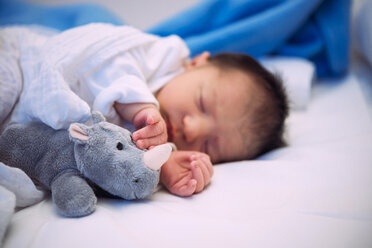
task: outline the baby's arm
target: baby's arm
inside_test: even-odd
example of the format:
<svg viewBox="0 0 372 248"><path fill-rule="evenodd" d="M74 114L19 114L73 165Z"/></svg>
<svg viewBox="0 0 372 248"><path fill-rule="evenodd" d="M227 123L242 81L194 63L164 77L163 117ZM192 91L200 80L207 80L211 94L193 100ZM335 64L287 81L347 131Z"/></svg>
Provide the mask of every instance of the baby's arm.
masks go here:
<svg viewBox="0 0 372 248"><path fill-rule="evenodd" d="M134 132L132 136L138 148L142 149L147 148L165 143L167 140L167 131L165 122L161 115L159 111L154 104L148 103L136 103L126 104L116 103L115 106L116 110L123 119L133 123L137 131Z"/></svg>
<svg viewBox="0 0 372 248"><path fill-rule="evenodd" d="M162 166L160 178L161 183L172 193L181 196L189 196L195 193L199 193L209 184L210 180L213 175L213 167L209 157L207 154L193 151L174 151L171 155L167 162Z"/></svg>

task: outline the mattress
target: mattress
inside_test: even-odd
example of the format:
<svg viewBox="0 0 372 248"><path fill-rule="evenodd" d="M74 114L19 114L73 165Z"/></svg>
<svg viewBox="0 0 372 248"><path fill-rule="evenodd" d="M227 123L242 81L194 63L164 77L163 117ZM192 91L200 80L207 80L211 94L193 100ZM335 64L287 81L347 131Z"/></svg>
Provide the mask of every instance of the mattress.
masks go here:
<svg viewBox="0 0 372 248"><path fill-rule="evenodd" d="M306 80L307 86L300 86L307 91L299 93L307 98L294 107L287 121L286 137L288 141L288 146L268 153L255 160L234 162L215 165L215 174L210 185L201 193L188 197L177 197L161 188L148 199L136 201L127 201L119 199L102 198L98 200L97 210L91 215L81 218L65 218L58 215L53 207L50 197L33 206L18 210L13 216L3 243L3 248L34 247L91 247L216 247L372 247L372 126L370 100L366 98L361 86L360 78L353 69L345 78L318 81ZM297 76L310 71L308 66L296 68Z"/></svg>

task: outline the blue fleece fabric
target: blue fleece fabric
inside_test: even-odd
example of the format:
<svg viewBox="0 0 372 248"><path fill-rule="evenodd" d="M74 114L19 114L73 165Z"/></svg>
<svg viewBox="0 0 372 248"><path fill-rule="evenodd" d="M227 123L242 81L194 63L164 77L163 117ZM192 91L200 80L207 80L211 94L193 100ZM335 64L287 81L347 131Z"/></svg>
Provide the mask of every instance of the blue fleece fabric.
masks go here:
<svg viewBox="0 0 372 248"><path fill-rule="evenodd" d="M193 55L209 50L213 54L220 52L243 52L257 57L268 54L274 54L303 57L315 62L318 76L339 76L345 73L348 69L350 0L206 0L149 29L149 32L163 36L171 34L177 34L185 40Z"/></svg>
<svg viewBox="0 0 372 248"><path fill-rule="evenodd" d="M347 70L349 62L349 24L351 0L205 0L165 21L149 29L149 32L163 36L177 34L185 40L193 56L204 51L209 51L213 54L220 52L242 52L257 57L269 54L273 54L303 57L312 60L316 66L318 77L342 76ZM0 25L19 24L38 24L62 30L92 22L104 22L119 25L124 23L112 13L101 6L93 4L80 4L57 6L51 6L27 3L11 0L0 0Z"/></svg>
<svg viewBox="0 0 372 248"><path fill-rule="evenodd" d="M98 22L111 23L117 25L124 23L112 13L100 5L94 4L81 4L59 5L51 6L53 5L47 5L30 3L14 0L0 0L0 25L4 26L7 25L26 25L33 24L45 26L60 30L63 30L86 24L93 22Z"/></svg>

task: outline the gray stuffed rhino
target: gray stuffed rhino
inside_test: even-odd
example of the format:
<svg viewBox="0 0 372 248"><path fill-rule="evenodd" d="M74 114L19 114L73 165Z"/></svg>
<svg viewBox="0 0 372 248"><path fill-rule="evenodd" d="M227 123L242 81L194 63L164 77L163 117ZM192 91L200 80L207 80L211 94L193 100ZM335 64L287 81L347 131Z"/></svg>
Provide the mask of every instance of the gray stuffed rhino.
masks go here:
<svg viewBox="0 0 372 248"><path fill-rule="evenodd" d="M58 211L64 216L73 217L88 215L95 210L97 199L91 185L96 185L113 195L129 200L146 198L152 194L159 181L160 167L169 158L172 147L167 144L161 145L147 151L138 149L132 141L130 131L107 122L99 112L92 113L93 125L89 126L78 123L71 124L68 130L55 130L41 123L11 124L4 131L0 138L0 161L7 165L20 168L36 182L52 192L52 199Z"/></svg>

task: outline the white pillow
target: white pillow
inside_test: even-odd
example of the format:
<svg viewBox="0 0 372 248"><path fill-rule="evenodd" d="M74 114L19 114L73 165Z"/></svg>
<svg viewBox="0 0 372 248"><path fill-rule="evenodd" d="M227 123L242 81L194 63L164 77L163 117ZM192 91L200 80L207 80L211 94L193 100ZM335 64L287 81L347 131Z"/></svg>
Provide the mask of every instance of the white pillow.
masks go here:
<svg viewBox="0 0 372 248"><path fill-rule="evenodd" d="M356 10L353 22L353 36L355 44L355 47L357 50L369 63L372 67L372 20L371 16L372 10L372 1L368 0L358 1L359 7L358 5Z"/></svg>
<svg viewBox="0 0 372 248"><path fill-rule="evenodd" d="M313 63L305 59L300 58L296 57L265 57L260 60L263 66L273 73L277 74L281 77L289 99L290 108L293 110L302 110L306 109L309 101L311 89L311 85L315 75L315 67Z"/></svg>

